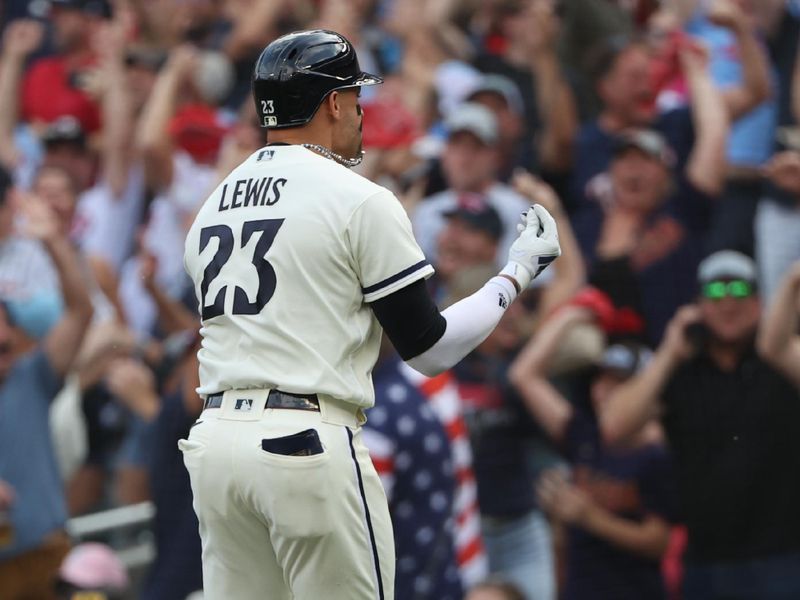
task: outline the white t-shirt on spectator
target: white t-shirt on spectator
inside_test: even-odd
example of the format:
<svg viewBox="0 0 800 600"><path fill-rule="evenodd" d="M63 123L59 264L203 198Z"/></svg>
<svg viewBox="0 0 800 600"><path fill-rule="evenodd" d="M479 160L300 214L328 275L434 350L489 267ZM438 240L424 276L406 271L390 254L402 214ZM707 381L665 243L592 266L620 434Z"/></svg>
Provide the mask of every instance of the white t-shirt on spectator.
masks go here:
<svg viewBox="0 0 800 600"><path fill-rule="evenodd" d="M120 197L115 198L108 184L103 180L82 194L78 204L76 217L79 229L79 242L84 253L89 256L97 256L108 262L117 274L134 250L136 233L141 220L145 193L145 183L142 166L137 164L132 167L129 174L127 185Z"/></svg>
<svg viewBox="0 0 800 600"><path fill-rule="evenodd" d="M157 195L151 204L142 243L145 249L157 259L156 281L161 288L173 298L180 298L189 284L183 265L184 241L197 209L205 200L215 182L215 169L210 166L198 164L186 152L178 151L173 156L173 179L170 187ZM143 287L140 275L139 257L133 256L123 266L120 279L120 298L130 326L137 333L146 335L150 333L157 318L157 309L149 294Z"/></svg>
<svg viewBox="0 0 800 600"><path fill-rule="evenodd" d="M416 207L412 215L412 223L415 236L427 259L435 265L437 258L437 239L445 223L444 213L451 211L457 207L458 195L454 190L446 190L423 199ZM483 195L488 203L496 210L503 224L503 234L500 240L496 260L499 267L506 263L509 248L518 235L516 226L520 222L520 215L529 208L531 202L508 186L495 182Z"/></svg>

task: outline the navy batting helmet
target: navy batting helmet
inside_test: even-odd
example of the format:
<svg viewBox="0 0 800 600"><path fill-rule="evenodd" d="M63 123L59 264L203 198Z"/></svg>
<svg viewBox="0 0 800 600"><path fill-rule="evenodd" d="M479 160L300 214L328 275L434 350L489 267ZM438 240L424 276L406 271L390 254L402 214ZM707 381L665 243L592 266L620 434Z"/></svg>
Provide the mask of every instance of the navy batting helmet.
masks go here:
<svg viewBox="0 0 800 600"><path fill-rule="evenodd" d="M331 91L345 88L382 83L382 78L361 71L358 62L355 50L350 42L340 34L324 30L311 30L292 33L281 37L269 44L262 52L256 63L253 78L253 92L260 124L267 128L282 128L300 126L311 120L324 99Z"/></svg>

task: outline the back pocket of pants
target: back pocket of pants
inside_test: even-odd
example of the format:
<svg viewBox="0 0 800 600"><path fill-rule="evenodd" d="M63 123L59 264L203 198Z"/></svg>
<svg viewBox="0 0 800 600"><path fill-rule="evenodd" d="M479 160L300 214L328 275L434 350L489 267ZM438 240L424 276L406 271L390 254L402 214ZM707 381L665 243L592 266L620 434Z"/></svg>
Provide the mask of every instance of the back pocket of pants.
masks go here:
<svg viewBox="0 0 800 600"><path fill-rule="evenodd" d="M284 456L312 456L322 454L324 451L316 429L307 429L307 430L286 436L275 438L266 438L261 441L262 450L269 453Z"/></svg>
<svg viewBox="0 0 800 600"><path fill-rule="evenodd" d="M259 505L271 523L271 530L282 537L293 539L321 536L331 532L334 517L332 507L335 502L330 496L332 485L330 455L322 445L316 432L308 435L307 431L292 435L262 440L262 447L258 450L262 472L254 486L254 502Z"/></svg>

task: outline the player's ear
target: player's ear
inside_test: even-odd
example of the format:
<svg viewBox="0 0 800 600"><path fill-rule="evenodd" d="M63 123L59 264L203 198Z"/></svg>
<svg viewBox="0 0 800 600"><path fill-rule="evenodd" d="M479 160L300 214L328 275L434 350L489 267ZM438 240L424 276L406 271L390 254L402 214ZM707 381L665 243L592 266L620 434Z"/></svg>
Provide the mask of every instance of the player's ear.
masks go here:
<svg viewBox="0 0 800 600"><path fill-rule="evenodd" d="M333 120L339 120L341 116L341 106L339 92L334 90L325 98L325 102L326 108L329 114Z"/></svg>

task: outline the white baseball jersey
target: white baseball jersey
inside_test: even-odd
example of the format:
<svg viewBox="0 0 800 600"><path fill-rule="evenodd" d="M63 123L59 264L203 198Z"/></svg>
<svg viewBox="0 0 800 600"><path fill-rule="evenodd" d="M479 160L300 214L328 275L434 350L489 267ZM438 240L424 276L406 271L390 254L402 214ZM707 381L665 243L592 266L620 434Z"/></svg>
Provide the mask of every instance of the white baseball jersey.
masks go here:
<svg viewBox="0 0 800 600"><path fill-rule="evenodd" d="M278 145L257 150L223 181L202 206L188 234L185 247L185 267L194 282L202 316L199 394L205 395L230 389L273 388L292 393L321 393L368 408L375 399L370 375L379 350L381 328L367 303L376 300L433 273L412 233L410 221L398 200L388 190L303 147Z"/></svg>

